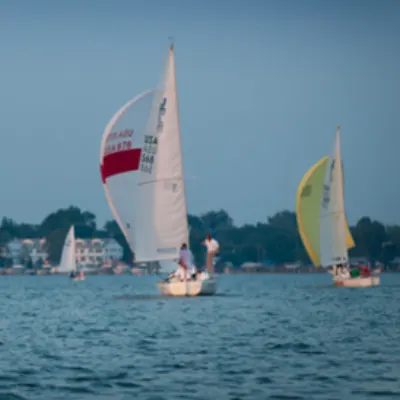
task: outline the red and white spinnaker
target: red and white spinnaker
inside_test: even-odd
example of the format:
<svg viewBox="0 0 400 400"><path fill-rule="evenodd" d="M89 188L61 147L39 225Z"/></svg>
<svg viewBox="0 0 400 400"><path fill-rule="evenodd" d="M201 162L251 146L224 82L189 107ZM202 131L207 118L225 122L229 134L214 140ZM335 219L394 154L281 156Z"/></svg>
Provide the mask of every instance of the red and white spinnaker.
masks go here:
<svg viewBox="0 0 400 400"><path fill-rule="evenodd" d="M100 161L101 176L107 199L113 214L135 255L136 262L158 261L169 270L177 265L167 262L178 258L179 250L182 243L188 243L188 229L178 109L178 104L175 71L174 49L171 45L161 85L156 89L142 93L124 105L112 118L106 128L101 142Z"/></svg>

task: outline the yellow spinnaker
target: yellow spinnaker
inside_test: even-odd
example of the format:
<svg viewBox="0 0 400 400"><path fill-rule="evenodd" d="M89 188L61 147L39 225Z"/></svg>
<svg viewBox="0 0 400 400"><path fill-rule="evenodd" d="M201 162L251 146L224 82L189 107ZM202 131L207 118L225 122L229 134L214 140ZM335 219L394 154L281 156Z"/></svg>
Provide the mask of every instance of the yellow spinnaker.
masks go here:
<svg viewBox="0 0 400 400"><path fill-rule="evenodd" d="M323 185L327 163L329 157L326 156L309 169L302 179L297 191L296 202L296 214L299 233L303 243L314 266L320 266L320 206L323 189ZM351 248L355 246L354 241L346 220L347 230L347 247Z"/></svg>

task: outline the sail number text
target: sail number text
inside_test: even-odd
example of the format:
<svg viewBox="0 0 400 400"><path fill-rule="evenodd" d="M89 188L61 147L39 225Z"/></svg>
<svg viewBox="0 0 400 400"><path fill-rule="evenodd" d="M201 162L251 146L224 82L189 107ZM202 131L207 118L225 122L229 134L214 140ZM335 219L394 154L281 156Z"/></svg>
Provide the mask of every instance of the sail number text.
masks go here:
<svg viewBox="0 0 400 400"><path fill-rule="evenodd" d="M104 155L107 156L107 155L121 151L123 151L130 150L132 147L132 143L129 139L128 141L123 141L116 143L112 144L108 144L105 149Z"/></svg>
<svg viewBox="0 0 400 400"><path fill-rule="evenodd" d="M327 208L329 204L330 200L330 186L326 185L324 185L323 189L323 193L322 206L323 208Z"/></svg>
<svg viewBox="0 0 400 400"><path fill-rule="evenodd" d="M134 130L132 129L130 130L126 129L118 132L113 132L109 133L109 134L106 141L108 142L117 139L131 139L134 133Z"/></svg>
<svg viewBox="0 0 400 400"><path fill-rule="evenodd" d="M144 139L144 146L142 152L140 166L140 171L150 174L152 173L154 163L157 150L157 146L158 142L157 137L150 135L146 135Z"/></svg>

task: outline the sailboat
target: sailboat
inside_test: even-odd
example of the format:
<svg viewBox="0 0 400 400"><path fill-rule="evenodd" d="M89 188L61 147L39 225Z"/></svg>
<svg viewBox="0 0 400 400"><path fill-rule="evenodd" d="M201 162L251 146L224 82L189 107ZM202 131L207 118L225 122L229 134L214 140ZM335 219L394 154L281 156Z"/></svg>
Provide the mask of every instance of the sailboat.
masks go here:
<svg viewBox="0 0 400 400"><path fill-rule="evenodd" d="M320 205L320 249L321 265L324 267L333 267L333 282L335 286L356 287L378 286L380 282L380 278L375 275L364 277L360 276L356 278L351 277L348 269L345 267L349 261L348 252L346 242L346 224L344 208L344 200L343 175L340 140L340 127L338 126L336 132L336 137L334 150L328 162L328 166L325 172L322 199ZM338 271L338 265L343 267Z"/></svg>
<svg viewBox="0 0 400 400"><path fill-rule="evenodd" d="M69 230L65 239L62 251L60 263L59 267L57 268L57 272L64 273L70 273L71 278L74 280L85 280L82 270L78 276L77 273L76 263L75 240L75 232L73 224Z"/></svg>
<svg viewBox="0 0 400 400"><path fill-rule="evenodd" d="M125 104L112 118L107 126L103 135L100 152L100 168L103 185L109 206L135 257L135 263L159 262L161 268L160 273L168 274L177 269L180 248L183 243L189 244L189 237L179 118L175 67L174 44L169 49L167 60L162 80L158 88L144 92ZM157 285L163 295L180 296L210 295L216 293L216 280L205 276L205 279L178 281L162 281Z"/></svg>
<svg viewBox="0 0 400 400"><path fill-rule="evenodd" d="M312 166L306 173L298 186L296 200L296 217L299 234L309 257L313 265L318 268L321 264L320 259L320 206L322 198L324 180L329 158L327 155ZM354 240L350 231L347 221L346 222L346 240L347 250L355 246Z"/></svg>
<svg viewBox="0 0 400 400"><path fill-rule="evenodd" d="M326 268L333 267L329 272L333 274L333 282L335 286L356 287L379 286L380 278L375 274L370 277L362 277L352 278L347 268L343 268L338 272L337 265L348 265L348 249L352 248L355 244L349 229L345 214L344 203L343 173L340 143L340 126L337 127L334 151L330 157L324 157L307 172L300 183L297 193L296 214L300 236L311 260L315 266L321 266Z"/></svg>

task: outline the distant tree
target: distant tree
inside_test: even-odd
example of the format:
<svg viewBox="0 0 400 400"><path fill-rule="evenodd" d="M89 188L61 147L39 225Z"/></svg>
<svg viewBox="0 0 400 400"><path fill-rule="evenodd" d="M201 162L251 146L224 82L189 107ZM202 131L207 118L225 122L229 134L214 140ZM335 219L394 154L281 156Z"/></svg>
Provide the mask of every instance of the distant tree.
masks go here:
<svg viewBox="0 0 400 400"><path fill-rule="evenodd" d="M208 233L214 234L220 230L229 229L233 227L233 221L226 211L222 210L217 211L211 211L201 215L201 220L203 224L203 229Z"/></svg>
<svg viewBox="0 0 400 400"><path fill-rule="evenodd" d="M0 230L0 246L4 246L5 245L10 241L14 238L13 237L11 233L6 230L3 230L1 227Z"/></svg>
<svg viewBox="0 0 400 400"><path fill-rule="evenodd" d="M4 217L2 220L0 227L0 228L3 233L3 234L7 234L12 237L18 237L18 225L11 219Z"/></svg>
<svg viewBox="0 0 400 400"><path fill-rule="evenodd" d="M385 267L388 267L391 261L395 258L396 254L396 247L391 241L387 241L387 242L382 243L382 247L381 252L379 256L379 260L383 263Z"/></svg>
<svg viewBox="0 0 400 400"><path fill-rule="evenodd" d="M5 246L0 245L0 268L4 267L5 263L6 263L7 255L7 250Z"/></svg>
<svg viewBox="0 0 400 400"><path fill-rule="evenodd" d="M128 264L132 264L134 259L134 255L129 245L118 224L115 220L105 222L103 230L104 229L108 237L113 237L120 245L123 249L123 253L122 260L123 261Z"/></svg>
<svg viewBox="0 0 400 400"><path fill-rule="evenodd" d="M368 257L370 261L374 261L378 260L381 254L382 250L382 244L387 241L387 236L385 228L382 224L377 221L371 221L371 219L367 217L362 217L358 222L353 230L355 242L360 254L362 254L367 257Z"/></svg>
<svg viewBox="0 0 400 400"><path fill-rule="evenodd" d="M12 266L12 259L7 257L4 257L0 256L0 267L4 268L8 268Z"/></svg>
<svg viewBox="0 0 400 400"><path fill-rule="evenodd" d="M110 220L105 223L103 228L107 233L109 237L114 237L118 236L122 234L121 230L119 227L118 223L114 220Z"/></svg>
<svg viewBox="0 0 400 400"><path fill-rule="evenodd" d="M93 230L91 231L96 231L96 216L92 213L88 211L85 211L81 213L82 221L83 225L91 228Z"/></svg>
<svg viewBox="0 0 400 400"><path fill-rule="evenodd" d="M75 226L76 236L87 238L92 237L96 230L95 215L87 211L82 212L78 207L71 206L66 209L61 209L48 215L43 221L40 226L39 231L42 236L47 236L56 230L63 229L68 230L72 224Z"/></svg>
<svg viewBox="0 0 400 400"><path fill-rule="evenodd" d="M190 248L193 254L196 265L202 265L204 261L204 248L201 243L205 237L205 233L203 229L203 224L200 218L189 215L188 217L188 221L190 229L189 234L189 242Z"/></svg>
<svg viewBox="0 0 400 400"><path fill-rule="evenodd" d="M220 250L219 257L221 262L229 261L236 265L249 261L263 261L270 260L278 264L300 260L308 264L309 260L298 232L295 213L287 210L282 210L267 218L266 222L254 224L247 224L240 227L235 226L232 219L225 210L206 212L200 216L188 215L188 223L190 230L189 241L197 266L204 265L205 248L201 243L207 233L211 233L220 242ZM2 218L0 225L0 248L4 247L12 238L31 238L46 237L49 260L53 264L59 262L65 237L71 225L75 226L76 236L81 238L102 237L114 237L123 248L123 260L129 263L133 261L134 255L124 236L115 220L107 221L102 230L97 230L96 217L91 211L83 211L75 206L51 212L39 225L23 223L18 223L9 218ZM363 217L351 230L357 246L349 251L352 256L367 256L371 261L379 260L387 264L396 256L400 256L400 227L395 225L385 227L377 221L373 221L367 217ZM0 265L7 266L10 261L4 254L0 256ZM21 257L21 262L25 262L29 254L26 247Z"/></svg>
<svg viewBox="0 0 400 400"><path fill-rule="evenodd" d="M134 253L132 252L130 247L126 241L124 236L122 235L115 238L123 248L123 254L122 261L130 265L134 262L135 258Z"/></svg>
<svg viewBox="0 0 400 400"><path fill-rule="evenodd" d="M204 231L204 224L202 218L200 217L189 214L188 215L188 224L191 230L192 229L193 229L197 231Z"/></svg>
<svg viewBox="0 0 400 400"><path fill-rule="evenodd" d="M39 231L38 226L33 224L22 223L17 225L16 226L16 237L21 238L38 238L39 236Z"/></svg>
<svg viewBox="0 0 400 400"><path fill-rule="evenodd" d="M279 212L268 218L268 225L274 228L277 228L282 231L285 231L294 235L297 235L297 221L295 213L287 210L284 210Z"/></svg>
<svg viewBox="0 0 400 400"><path fill-rule="evenodd" d="M400 226L394 225L390 225L386 227L386 230L388 238L388 239L392 244L394 248L395 256L400 256Z"/></svg>
<svg viewBox="0 0 400 400"><path fill-rule="evenodd" d="M59 263L60 261L62 249L64 245L65 239L68 232L68 228L64 228L60 229L54 230L46 237L46 249L48 254L48 258L51 263Z"/></svg>
<svg viewBox="0 0 400 400"><path fill-rule="evenodd" d="M25 267L28 269L33 269L33 264L32 260L30 256L28 256L25 260Z"/></svg>
<svg viewBox="0 0 400 400"><path fill-rule="evenodd" d="M269 238L268 252L270 259L278 263L294 262L299 260L308 263L309 259L307 255L299 235L298 231L296 213L287 210L283 210L268 218L268 224L271 229L269 234L270 240Z"/></svg>

